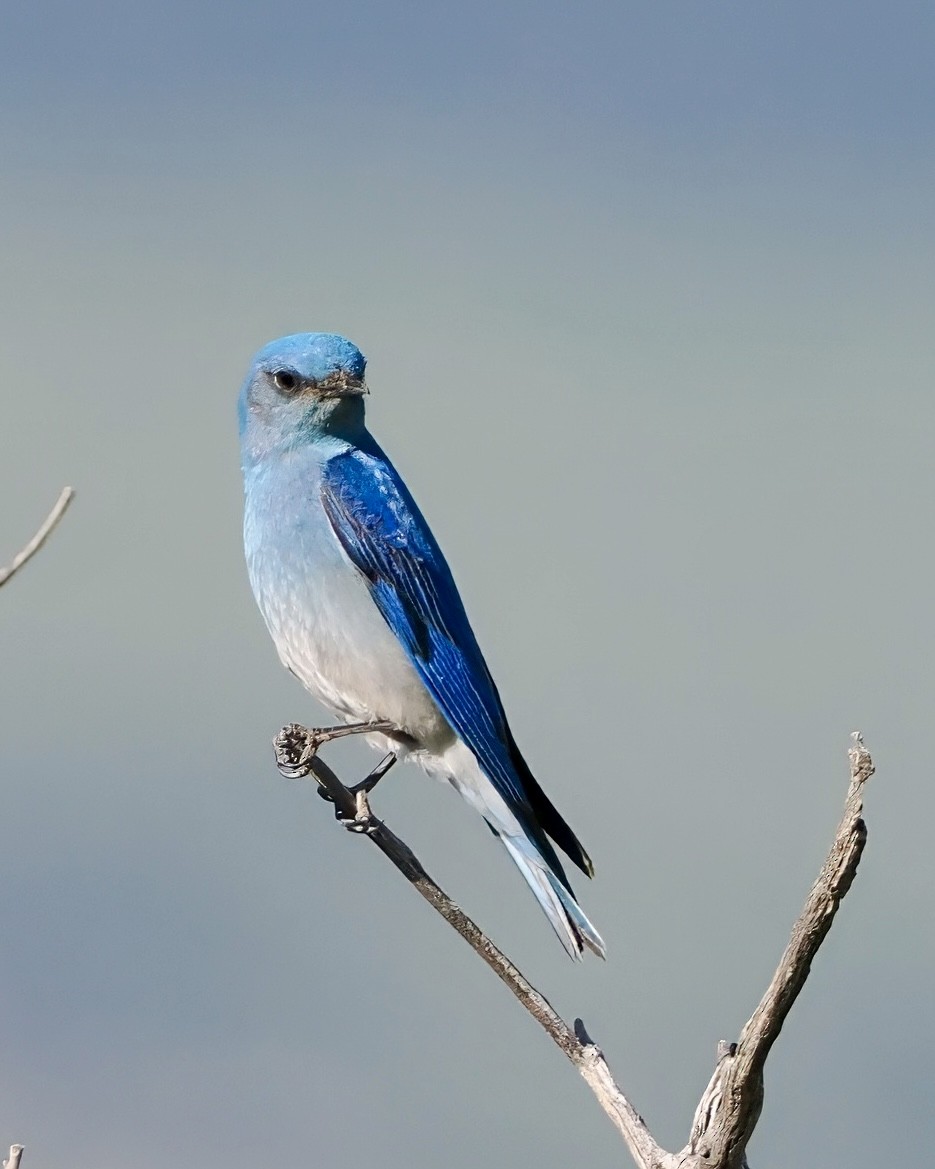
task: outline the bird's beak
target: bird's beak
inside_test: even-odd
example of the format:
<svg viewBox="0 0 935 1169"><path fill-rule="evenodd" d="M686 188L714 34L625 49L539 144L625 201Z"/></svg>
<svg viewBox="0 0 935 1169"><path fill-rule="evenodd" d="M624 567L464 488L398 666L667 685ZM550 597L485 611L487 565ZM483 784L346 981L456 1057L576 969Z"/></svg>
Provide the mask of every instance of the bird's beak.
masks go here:
<svg viewBox="0 0 935 1169"><path fill-rule="evenodd" d="M322 398L339 398L369 395L369 389L363 379L354 377L343 371L337 371L316 384L313 389L316 395Z"/></svg>

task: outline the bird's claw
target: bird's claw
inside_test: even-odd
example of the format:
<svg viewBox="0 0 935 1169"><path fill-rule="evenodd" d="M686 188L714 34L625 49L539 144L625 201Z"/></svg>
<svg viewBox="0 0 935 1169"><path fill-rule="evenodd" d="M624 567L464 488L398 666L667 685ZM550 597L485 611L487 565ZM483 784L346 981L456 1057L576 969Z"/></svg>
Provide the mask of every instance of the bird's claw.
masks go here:
<svg viewBox="0 0 935 1169"><path fill-rule="evenodd" d="M273 746L277 768L284 777L291 779L299 779L307 777L311 770L311 763L321 744L314 731L309 730L300 724L289 724L281 729L273 741Z"/></svg>
<svg viewBox="0 0 935 1169"><path fill-rule="evenodd" d="M273 741L274 750L277 768L284 777L291 779L299 779L307 777L311 771L311 761L322 746L333 740L353 735L379 732L386 733L395 729L393 724L385 721L374 722L310 729L298 724L289 724L283 727ZM395 751L385 759L364 782L374 786L396 759Z"/></svg>
<svg viewBox="0 0 935 1169"><path fill-rule="evenodd" d="M320 747L334 736L333 729L309 729L299 724L290 724L283 727L273 741L277 768L284 777L291 779L303 779L312 772L312 762ZM335 818L350 831L372 835L380 824L371 812L368 795L396 761L397 756L394 752L387 755L363 781L347 789L354 798L356 809L354 816L349 816L339 808L335 808ZM319 782L318 795L325 800L334 803L332 795Z"/></svg>

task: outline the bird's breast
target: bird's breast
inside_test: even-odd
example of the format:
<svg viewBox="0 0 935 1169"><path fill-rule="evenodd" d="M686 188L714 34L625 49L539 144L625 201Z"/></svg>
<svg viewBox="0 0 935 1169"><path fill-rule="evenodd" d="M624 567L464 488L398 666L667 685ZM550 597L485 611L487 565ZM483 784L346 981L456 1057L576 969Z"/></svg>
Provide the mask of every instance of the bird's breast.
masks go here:
<svg viewBox="0 0 935 1169"><path fill-rule="evenodd" d="M244 531L245 552L252 589L282 661L320 702L345 722L389 720L427 750L443 749L453 734L407 655L375 605L366 582L346 556L331 527L320 497L321 466L313 464L296 473L293 468L265 469L247 480Z"/></svg>

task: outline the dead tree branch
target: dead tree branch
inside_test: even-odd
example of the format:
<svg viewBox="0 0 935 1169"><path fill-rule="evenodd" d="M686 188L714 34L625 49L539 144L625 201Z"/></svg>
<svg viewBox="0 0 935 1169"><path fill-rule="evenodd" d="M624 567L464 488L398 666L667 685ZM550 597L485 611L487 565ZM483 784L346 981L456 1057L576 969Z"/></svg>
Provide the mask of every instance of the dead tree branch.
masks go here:
<svg viewBox="0 0 935 1169"><path fill-rule="evenodd" d="M856 874L867 836L866 826L862 818L864 785L873 773L873 763L859 733L855 732L849 754L851 776L843 816L830 850L800 914L779 965L758 1007L743 1029L738 1043L720 1060L708 1092L717 1080L720 1103L708 1122L696 1113L689 1149L705 1158L705 1164L741 1169L745 1147L758 1120L763 1102L763 1069L766 1058L810 972L811 965Z"/></svg>
<svg viewBox="0 0 935 1169"><path fill-rule="evenodd" d="M64 514L75 495L73 488L65 487L45 520L32 538L22 550L16 555L10 565L4 568L0 568L0 586L6 584L11 578L43 545Z"/></svg>
<svg viewBox="0 0 935 1169"><path fill-rule="evenodd" d="M746 1147L759 1117L763 1100L763 1067L771 1047L808 976L812 962L855 875L867 835L862 817L862 788L875 769L858 732L850 752L850 782L843 818L824 864L800 914L778 968L760 1003L735 1045L720 1041L716 1070L696 1110L688 1145L676 1155L658 1146L640 1115L616 1084L601 1050L589 1037L580 1018L571 1029L550 1004L430 876L407 845L371 813L365 790L350 791L316 753L319 744L314 731L293 723L281 730L274 743L279 770L295 779L312 774L347 826L367 836L495 972L577 1069L622 1136L639 1169L746 1169Z"/></svg>

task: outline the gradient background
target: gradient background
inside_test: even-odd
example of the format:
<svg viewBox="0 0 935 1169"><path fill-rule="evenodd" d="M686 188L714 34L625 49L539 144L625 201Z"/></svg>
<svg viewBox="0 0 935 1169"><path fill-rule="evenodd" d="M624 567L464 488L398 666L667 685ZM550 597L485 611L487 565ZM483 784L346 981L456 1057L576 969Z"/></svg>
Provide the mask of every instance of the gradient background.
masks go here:
<svg viewBox="0 0 935 1169"><path fill-rule="evenodd" d="M766 1108L750 1151L753 1166L921 1164L935 1140L932 888L933 496L935 13L923 3L548 3L63 3L7 4L0 19L1 563L26 541L66 481L79 496L49 545L0 596L2 836L0 855L0 1145L23 1141L30 1169L341 1165L415 1169L626 1164L624 1148L576 1075L488 972L371 848L341 833L311 789L277 777L268 742L282 722L323 718L277 661L250 595L242 562L235 395L252 352L271 337L306 328L344 332L369 355L370 423L412 486L448 554L525 752L597 861L597 880L577 890L609 944L610 961L570 965L511 864L460 801L410 768L386 781L375 808L567 1017L581 1014L661 1143L681 1147L721 1037L735 1038L766 985L833 832L846 788L848 732L862 728L880 771L868 792L870 843L857 883L768 1064ZM331 753L351 780L373 761L353 745Z"/></svg>

